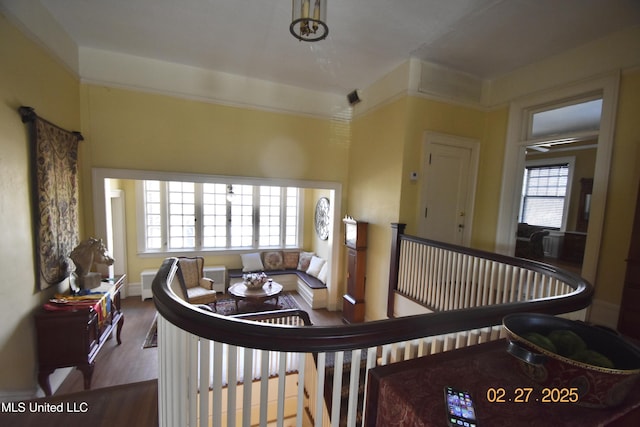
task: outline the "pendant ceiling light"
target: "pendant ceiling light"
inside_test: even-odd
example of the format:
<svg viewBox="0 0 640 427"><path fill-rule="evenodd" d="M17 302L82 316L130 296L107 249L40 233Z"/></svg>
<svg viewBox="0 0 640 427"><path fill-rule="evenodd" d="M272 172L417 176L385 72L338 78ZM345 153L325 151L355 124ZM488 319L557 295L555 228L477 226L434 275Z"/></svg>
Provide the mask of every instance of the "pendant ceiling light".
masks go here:
<svg viewBox="0 0 640 427"><path fill-rule="evenodd" d="M292 0L292 21L290 27L290 31L295 38L304 41L318 41L327 37L329 30L326 21L326 0Z"/></svg>

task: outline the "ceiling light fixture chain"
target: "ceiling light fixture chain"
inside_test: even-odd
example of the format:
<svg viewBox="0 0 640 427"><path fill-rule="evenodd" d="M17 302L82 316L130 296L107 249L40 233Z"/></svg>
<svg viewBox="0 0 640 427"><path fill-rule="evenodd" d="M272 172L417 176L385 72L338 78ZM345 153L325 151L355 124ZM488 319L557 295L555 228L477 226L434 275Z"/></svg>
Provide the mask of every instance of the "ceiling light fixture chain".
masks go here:
<svg viewBox="0 0 640 427"><path fill-rule="evenodd" d="M293 36L302 41L318 41L326 38L329 31L326 21L326 0L292 0L292 21L290 25L290 31Z"/></svg>

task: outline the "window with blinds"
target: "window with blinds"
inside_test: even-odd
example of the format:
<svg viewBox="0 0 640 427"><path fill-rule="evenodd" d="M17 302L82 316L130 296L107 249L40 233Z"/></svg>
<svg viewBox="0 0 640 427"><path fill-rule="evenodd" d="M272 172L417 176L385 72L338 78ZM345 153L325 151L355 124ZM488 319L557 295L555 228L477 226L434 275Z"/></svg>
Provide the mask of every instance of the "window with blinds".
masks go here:
<svg viewBox="0 0 640 427"><path fill-rule="evenodd" d="M561 228L565 207L565 198L567 194L569 171L569 164L563 164L526 167L523 185L523 194L520 221L532 225L554 228Z"/></svg>

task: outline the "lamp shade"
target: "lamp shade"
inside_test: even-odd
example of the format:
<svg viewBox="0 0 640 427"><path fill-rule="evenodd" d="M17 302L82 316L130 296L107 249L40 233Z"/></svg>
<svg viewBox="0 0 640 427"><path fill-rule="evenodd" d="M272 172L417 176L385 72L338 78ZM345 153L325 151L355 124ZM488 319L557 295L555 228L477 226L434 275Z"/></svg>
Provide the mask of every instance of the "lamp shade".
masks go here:
<svg viewBox="0 0 640 427"><path fill-rule="evenodd" d="M327 37L329 30L326 21L326 0L292 0L292 21L290 25L290 31L293 36L302 41L318 41Z"/></svg>

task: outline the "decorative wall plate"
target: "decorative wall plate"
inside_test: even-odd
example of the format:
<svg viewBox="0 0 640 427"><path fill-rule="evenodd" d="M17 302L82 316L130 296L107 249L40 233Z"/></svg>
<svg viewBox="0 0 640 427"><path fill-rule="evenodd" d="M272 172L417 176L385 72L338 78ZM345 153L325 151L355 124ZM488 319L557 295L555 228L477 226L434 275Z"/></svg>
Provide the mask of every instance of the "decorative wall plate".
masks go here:
<svg viewBox="0 0 640 427"><path fill-rule="evenodd" d="M330 203L328 198L323 197L318 200L316 205L314 223L315 221L315 226L316 232L319 238L323 240L327 240L329 235L330 219Z"/></svg>

